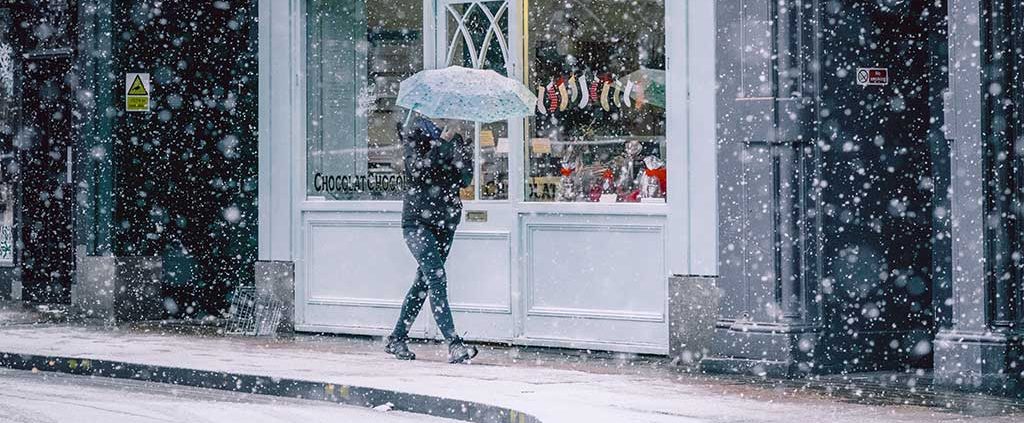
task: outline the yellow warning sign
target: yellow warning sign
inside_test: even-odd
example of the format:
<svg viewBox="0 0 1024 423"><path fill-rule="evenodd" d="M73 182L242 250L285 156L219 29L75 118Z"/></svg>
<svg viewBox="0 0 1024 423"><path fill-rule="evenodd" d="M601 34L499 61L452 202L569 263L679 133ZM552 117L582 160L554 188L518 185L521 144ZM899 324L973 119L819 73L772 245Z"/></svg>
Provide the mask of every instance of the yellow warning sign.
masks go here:
<svg viewBox="0 0 1024 423"><path fill-rule="evenodd" d="M127 73L125 80L125 110L128 112L149 112L151 109L150 102L152 90L148 73Z"/></svg>
<svg viewBox="0 0 1024 423"><path fill-rule="evenodd" d="M138 75L136 75L133 82L132 82L128 91L127 95L134 96L147 96L148 92L144 86L141 77Z"/></svg>
<svg viewBox="0 0 1024 423"><path fill-rule="evenodd" d="M127 111L149 111L149 97L143 96L128 96L126 100L126 107Z"/></svg>

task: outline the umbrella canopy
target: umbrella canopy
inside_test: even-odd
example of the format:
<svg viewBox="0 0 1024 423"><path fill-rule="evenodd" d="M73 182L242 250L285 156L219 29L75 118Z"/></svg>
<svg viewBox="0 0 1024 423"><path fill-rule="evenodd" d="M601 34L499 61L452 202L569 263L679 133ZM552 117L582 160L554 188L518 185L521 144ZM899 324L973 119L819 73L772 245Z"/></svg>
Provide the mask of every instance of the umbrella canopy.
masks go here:
<svg viewBox="0 0 1024 423"><path fill-rule="evenodd" d="M401 82L397 101L398 105L418 112L431 118L455 119L486 123L506 120L511 118L532 116L537 99L523 84L513 79L503 76L492 70L480 70L454 66L443 69L424 70Z"/></svg>
<svg viewBox="0 0 1024 423"><path fill-rule="evenodd" d="M644 86L643 95L648 104L662 108L666 108L666 78L665 71L656 69L641 68L626 76L627 80L631 81L636 85L640 85ZM635 100L639 97L639 90L633 90L629 96Z"/></svg>

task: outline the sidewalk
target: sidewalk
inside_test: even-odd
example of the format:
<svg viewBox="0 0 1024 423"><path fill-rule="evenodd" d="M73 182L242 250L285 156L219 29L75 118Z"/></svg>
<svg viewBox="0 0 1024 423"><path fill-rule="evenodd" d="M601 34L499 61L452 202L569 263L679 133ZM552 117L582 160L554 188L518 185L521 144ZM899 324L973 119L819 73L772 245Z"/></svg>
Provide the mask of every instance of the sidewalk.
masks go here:
<svg viewBox="0 0 1024 423"><path fill-rule="evenodd" d="M177 334L158 329L115 329L69 325L20 323L0 325L0 352L74 357L318 381L355 385L478 402L511 408L532 414L545 423L570 422L653 422L747 421L770 422L817 421L842 422L900 421L911 422L955 421L971 417L940 408L898 404L869 405L854 403L820 390L801 388L799 382L750 384L733 378L692 375L677 371L662 360L614 356L595 358L507 348L485 347L472 365L456 366L443 363L444 347L433 344L413 345L420 358L413 362L400 362L383 355L378 344L368 339L326 336L304 336L283 340ZM981 421L1005 422L1020 421L1021 414L1012 415L1021 406L1012 401L979 396L980 409L966 411ZM872 391L868 388L864 396L870 400Z"/></svg>

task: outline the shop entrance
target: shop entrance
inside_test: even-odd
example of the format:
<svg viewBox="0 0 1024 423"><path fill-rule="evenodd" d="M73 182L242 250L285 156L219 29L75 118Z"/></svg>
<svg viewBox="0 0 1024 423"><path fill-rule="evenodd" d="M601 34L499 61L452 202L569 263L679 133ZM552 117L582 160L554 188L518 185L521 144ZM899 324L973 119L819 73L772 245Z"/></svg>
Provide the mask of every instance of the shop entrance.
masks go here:
<svg viewBox="0 0 1024 423"><path fill-rule="evenodd" d="M22 274L26 301L42 303L66 303L70 301L70 288L74 264L73 255L73 216L72 212L74 193L72 169L73 145L72 111L74 103L68 81L71 64L70 55L48 54L26 55L24 63L23 120L25 131L21 140L21 181L23 185L21 239L23 243Z"/></svg>
<svg viewBox="0 0 1024 423"><path fill-rule="evenodd" d="M685 145L667 155L664 1L647 0L626 12L615 0L308 0L305 93L304 162L297 168L306 192L299 201L293 231L298 248L296 264L296 329L375 335L390 331L416 270L401 234L401 180L403 163L395 129L407 112L395 104L400 81L423 69L457 66L488 69L521 81L532 91L545 90L535 117L472 126L475 162L474 183L461 192L465 210L447 265L451 301L458 331L469 339L536 345L666 354L668 347L667 286L669 257L674 251L668 236L669 210L685 207L685 196L665 197L665 170L685 160ZM411 332L413 336L437 338L430 313L423 312ZM646 176L648 191L643 196L634 180Z"/></svg>

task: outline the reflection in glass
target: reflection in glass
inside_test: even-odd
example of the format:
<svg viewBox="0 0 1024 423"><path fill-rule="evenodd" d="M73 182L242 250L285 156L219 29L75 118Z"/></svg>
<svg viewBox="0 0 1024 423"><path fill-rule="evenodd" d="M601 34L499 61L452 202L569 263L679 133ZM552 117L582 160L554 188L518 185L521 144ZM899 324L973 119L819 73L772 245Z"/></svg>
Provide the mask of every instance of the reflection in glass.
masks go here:
<svg viewBox="0 0 1024 423"><path fill-rule="evenodd" d="M420 0L308 0L307 29L307 107L309 114L307 125L307 196L341 200L400 200L405 188L401 177L403 166L396 127L404 116L403 110L395 104L399 82L423 68L422 4Z"/></svg>

